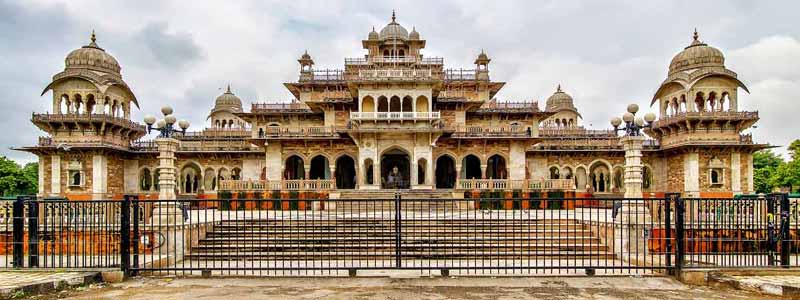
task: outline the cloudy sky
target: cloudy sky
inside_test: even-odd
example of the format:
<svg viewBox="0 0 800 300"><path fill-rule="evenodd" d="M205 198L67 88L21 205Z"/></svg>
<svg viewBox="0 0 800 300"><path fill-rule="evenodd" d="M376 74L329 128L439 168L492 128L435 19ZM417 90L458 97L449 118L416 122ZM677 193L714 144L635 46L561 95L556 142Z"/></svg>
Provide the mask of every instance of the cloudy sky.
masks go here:
<svg viewBox="0 0 800 300"><path fill-rule="evenodd" d="M162 105L173 104L178 117L191 120L194 130L206 125L205 119L222 87L229 82L248 108L250 102L288 101L291 97L281 83L297 80L299 67L296 60L306 48L315 60L317 68L343 68L343 58L364 56L360 43L374 25L378 31L389 21L392 9L396 9L398 22L410 30L414 26L427 41L426 56L444 57L448 68L471 68L475 56L483 49L493 58L490 67L492 79L509 83L497 97L502 100L539 100L543 103L559 83L572 95L587 127L608 128L608 119L622 113L629 102L648 108L652 95L666 75L670 58L690 43L692 30L697 26L702 40L726 53L726 67L737 72L753 94L740 91L740 109L760 111L761 120L753 131L757 141L783 146L800 136L800 22L797 18L800 1L506 1L280 1L86 1L0 0L0 104L3 133L0 137L1 154L20 161L30 161L36 158L8 148L34 144L41 132L29 122L31 112L50 112L51 95L38 96L53 76L64 68L64 57L72 50L87 44L92 28L97 31L98 44L120 61L123 77L135 92L142 107L132 115L138 121L145 114L156 114Z"/></svg>

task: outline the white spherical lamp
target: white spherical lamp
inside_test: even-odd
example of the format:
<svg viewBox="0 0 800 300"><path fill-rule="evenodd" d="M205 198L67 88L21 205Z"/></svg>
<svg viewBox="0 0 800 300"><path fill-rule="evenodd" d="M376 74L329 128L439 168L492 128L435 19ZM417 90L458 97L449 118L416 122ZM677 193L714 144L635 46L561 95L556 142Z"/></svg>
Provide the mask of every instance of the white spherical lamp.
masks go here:
<svg viewBox="0 0 800 300"><path fill-rule="evenodd" d="M185 120L182 120L178 121L178 124L181 129L186 130L190 125L189 121Z"/></svg>
<svg viewBox="0 0 800 300"><path fill-rule="evenodd" d="M644 119L646 122L651 123L655 121L656 117L656 115L652 112L647 112L649 113L645 114Z"/></svg>
<svg viewBox="0 0 800 300"><path fill-rule="evenodd" d="M622 122L622 120L618 117L613 117L610 122L613 127L616 128L620 126Z"/></svg>
<svg viewBox="0 0 800 300"><path fill-rule="evenodd" d="M169 106L163 106L161 109L162 114L166 116L171 114L173 113L173 109Z"/></svg>
<svg viewBox="0 0 800 300"><path fill-rule="evenodd" d="M172 125L173 123L174 125L177 120L175 116L170 114L171 115L167 115L164 120L165 120L166 123Z"/></svg>
<svg viewBox="0 0 800 300"><path fill-rule="evenodd" d="M638 112L639 108L640 107L636 104L631 104L627 106L627 111L630 113L634 114Z"/></svg>
<svg viewBox="0 0 800 300"><path fill-rule="evenodd" d="M152 125L156 122L156 118L154 116L150 115L146 115L144 118L144 122L148 125Z"/></svg>
<svg viewBox="0 0 800 300"><path fill-rule="evenodd" d="M623 114L623 118L622 119L627 123L629 123L633 121L634 119L634 114L630 112L625 112L627 113Z"/></svg>
<svg viewBox="0 0 800 300"><path fill-rule="evenodd" d="M635 124L640 127L642 127L644 125L644 121L641 117L637 117L636 119L635 117Z"/></svg>
<svg viewBox="0 0 800 300"><path fill-rule="evenodd" d="M165 122L163 119L162 120L158 120L155 124L155 128L164 128L166 123Z"/></svg>

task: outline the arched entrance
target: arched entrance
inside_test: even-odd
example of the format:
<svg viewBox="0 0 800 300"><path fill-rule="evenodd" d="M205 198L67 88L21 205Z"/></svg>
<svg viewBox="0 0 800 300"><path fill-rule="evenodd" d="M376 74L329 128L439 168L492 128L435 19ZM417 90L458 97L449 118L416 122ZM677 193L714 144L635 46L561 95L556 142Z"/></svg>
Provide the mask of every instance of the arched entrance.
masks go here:
<svg viewBox="0 0 800 300"><path fill-rule="evenodd" d="M199 186L202 178L200 168L194 164L190 163L183 167L181 172L180 183L180 192L187 194L193 194L198 192Z"/></svg>
<svg viewBox="0 0 800 300"><path fill-rule="evenodd" d="M407 189L410 185L410 161L408 153L400 149L394 148L383 153L380 164L381 172L381 184L382 188L391 189Z"/></svg>
<svg viewBox="0 0 800 300"><path fill-rule="evenodd" d="M507 179L507 171L505 159L499 155L494 155L488 158L487 165L487 178L492 179Z"/></svg>
<svg viewBox="0 0 800 300"><path fill-rule="evenodd" d="M336 160L335 164L336 168L335 171L335 175L336 185L337 189L354 189L356 184L356 177L355 164L354 159L347 155L342 155Z"/></svg>
<svg viewBox="0 0 800 300"><path fill-rule="evenodd" d="M474 155L468 155L463 158L462 164L462 168L461 177L465 179L480 179L484 176L482 176L480 159Z"/></svg>
<svg viewBox="0 0 800 300"><path fill-rule="evenodd" d="M298 156L294 155L288 158L285 162L284 179L289 180L293 180L304 179L305 175L304 172L304 164L303 159Z"/></svg>
<svg viewBox="0 0 800 300"><path fill-rule="evenodd" d="M607 166L598 162L592 165L589 176L589 180L594 191L602 193L609 192L611 181L610 171Z"/></svg>
<svg viewBox="0 0 800 300"><path fill-rule="evenodd" d="M437 159L436 164L436 188L449 189L453 188L455 185L456 174L455 163L452 157L448 155L442 155Z"/></svg>
<svg viewBox="0 0 800 300"><path fill-rule="evenodd" d="M330 170L328 160L325 156L319 155L314 157L311 161L310 172L310 179L330 179Z"/></svg>

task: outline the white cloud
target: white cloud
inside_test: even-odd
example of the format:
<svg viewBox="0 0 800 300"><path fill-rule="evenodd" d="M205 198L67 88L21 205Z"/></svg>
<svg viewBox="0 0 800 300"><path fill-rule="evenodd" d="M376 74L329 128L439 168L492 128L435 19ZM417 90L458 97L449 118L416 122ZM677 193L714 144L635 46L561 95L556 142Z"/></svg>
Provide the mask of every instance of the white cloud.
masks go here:
<svg viewBox="0 0 800 300"><path fill-rule="evenodd" d="M399 1L383 3L356 1L169 1L153 0L121 2L93 0L0 2L0 33L16 42L0 44L0 108L9 113L1 125L20 133L0 136L1 153L16 159L33 159L24 153L8 150L10 146L30 145L41 132L28 122L28 111L48 111L48 97L37 97L52 75L63 69L63 58L68 52L85 44L91 29L98 30L98 42L121 62L125 80L132 86L144 109L133 113L137 120L147 113L156 114L161 105L173 104L178 115L189 118L196 130L203 124L216 96L228 81L244 102L288 100L291 96L281 83L298 79L297 57L307 48L320 68L342 68L343 58L363 56L360 42L374 25L378 31L388 21L392 8L397 10L398 22L410 29L413 25L427 41L426 56L443 56L448 67L473 68L472 60L484 48L493 60L490 66L493 79L509 82L498 96L503 99L546 99L560 82L573 97L587 124L605 128L610 117L619 115L630 101L648 107L651 95L666 75L669 59L689 43L692 27L700 27L702 39L728 53L728 67L738 72L754 94L740 96L742 107L762 111L756 140L784 145L794 137L798 123L789 114L797 110L800 47L797 40L800 30L793 15L800 3L791 1L750 2L708 1L631 1L621 0L597 2L545 1Z"/></svg>

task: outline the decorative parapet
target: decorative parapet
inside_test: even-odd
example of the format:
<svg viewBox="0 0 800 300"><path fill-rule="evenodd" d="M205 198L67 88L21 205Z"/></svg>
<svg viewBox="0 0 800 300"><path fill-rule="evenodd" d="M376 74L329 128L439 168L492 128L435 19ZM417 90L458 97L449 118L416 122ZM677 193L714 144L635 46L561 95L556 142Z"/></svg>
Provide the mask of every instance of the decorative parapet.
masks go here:
<svg viewBox="0 0 800 300"><path fill-rule="evenodd" d="M253 103L251 106L251 112L256 114L261 113L279 113L283 114L288 113L312 113L311 109L305 104L296 100L292 100L291 102L283 103Z"/></svg>
<svg viewBox="0 0 800 300"><path fill-rule="evenodd" d="M93 123L100 122L114 125L142 133L146 131L146 127L143 125L125 118L112 116L107 114L81 114L77 113L61 114L37 113L33 113L31 121L35 123Z"/></svg>
<svg viewBox="0 0 800 300"><path fill-rule="evenodd" d="M350 120L365 121L420 121L437 120L441 118L440 112L350 112Z"/></svg>
<svg viewBox="0 0 800 300"><path fill-rule="evenodd" d="M499 102L495 99L492 100L483 104L476 112L479 113L506 112L504 113L535 113L540 111L538 105L538 101L503 102Z"/></svg>
<svg viewBox="0 0 800 300"><path fill-rule="evenodd" d="M260 128L256 133L256 138L265 139L305 138L339 138L340 136L337 131L337 127L329 126L317 126L295 127L287 127L269 126L264 128Z"/></svg>
<svg viewBox="0 0 800 300"><path fill-rule="evenodd" d="M575 190L575 185L574 180L570 179L533 179L521 180L499 179L458 179L456 182L455 189L462 190L511 190L515 189L524 190Z"/></svg>
<svg viewBox="0 0 800 300"><path fill-rule="evenodd" d="M219 190L236 191L262 191L279 190L302 191L320 191L336 189L335 179L324 179L308 180L303 179L299 180L220 180Z"/></svg>
<svg viewBox="0 0 800 300"><path fill-rule="evenodd" d="M453 131L452 138L530 138L534 137L531 128L519 125L521 126L496 126L492 127L474 126L461 126L453 128L449 128L448 131Z"/></svg>
<svg viewBox="0 0 800 300"><path fill-rule="evenodd" d="M702 112L681 112L674 115L661 117L660 119L653 122L653 128L664 127L673 124L680 123L684 123L689 120L702 120L725 121L756 120L759 118L758 111L754 111L750 112L746 111L715 111L709 112L706 111Z"/></svg>

